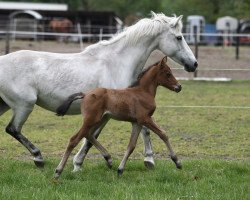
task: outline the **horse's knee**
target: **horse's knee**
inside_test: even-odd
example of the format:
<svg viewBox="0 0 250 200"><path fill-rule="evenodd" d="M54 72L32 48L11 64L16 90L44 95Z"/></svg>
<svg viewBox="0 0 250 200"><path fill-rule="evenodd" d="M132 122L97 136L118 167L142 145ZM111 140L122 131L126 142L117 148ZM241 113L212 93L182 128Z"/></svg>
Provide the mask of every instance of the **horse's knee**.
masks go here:
<svg viewBox="0 0 250 200"><path fill-rule="evenodd" d="M13 136L17 134L18 134L18 133L15 127L12 123L9 123L6 128L5 131L9 134Z"/></svg>

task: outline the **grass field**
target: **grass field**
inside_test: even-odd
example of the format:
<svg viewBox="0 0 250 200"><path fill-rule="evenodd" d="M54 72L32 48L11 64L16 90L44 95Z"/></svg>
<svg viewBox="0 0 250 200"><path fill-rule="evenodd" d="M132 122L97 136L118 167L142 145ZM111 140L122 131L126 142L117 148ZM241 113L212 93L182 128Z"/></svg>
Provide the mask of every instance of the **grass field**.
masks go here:
<svg viewBox="0 0 250 200"><path fill-rule="evenodd" d="M117 178L116 169L126 149L131 128L130 123L111 121L100 136L99 140L109 151L114 159L114 166L112 170L107 169L105 163L96 149L91 149L85 162L83 171L76 174L71 173L72 167L72 157L61 177L60 183L55 184L51 181L54 169L57 165L65 148L70 136L81 126L82 120L81 116L75 116L57 117L52 113L37 107L26 123L23 129L24 134L41 150L46 161L45 169L41 170L35 168L28 152L17 142L3 131L11 116L11 111L0 117L0 127L2 131L0 147L0 199L248 199L250 188L250 165L249 161L250 151L250 109L206 108L171 108L165 107L171 105L190 106L194 105L227 106L235 106L250 107L250 81L216 82L204 82L182 81L183 91L178 94L159 88L156 100L158 107L154 115L155 121L168 132L173 147L183 162L183 170L177 170L168 157L168 152L162 141L152 133L151 135L156 163L155 171L148 171L143 164L143 144L140 138L137 147L130 159L121 178Z"/></svg>

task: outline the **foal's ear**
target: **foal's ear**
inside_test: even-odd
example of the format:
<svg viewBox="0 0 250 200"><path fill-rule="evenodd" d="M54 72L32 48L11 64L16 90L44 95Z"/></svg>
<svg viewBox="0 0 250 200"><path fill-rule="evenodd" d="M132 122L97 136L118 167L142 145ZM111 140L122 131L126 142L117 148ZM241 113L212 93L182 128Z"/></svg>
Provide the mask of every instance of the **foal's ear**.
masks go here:
<svg viewBox="0 0 250 200"><path fill-rule="evenodd" d="M165 66L166 66L167 61L167 57L164 57L161 62L161 68Z"/></svg>

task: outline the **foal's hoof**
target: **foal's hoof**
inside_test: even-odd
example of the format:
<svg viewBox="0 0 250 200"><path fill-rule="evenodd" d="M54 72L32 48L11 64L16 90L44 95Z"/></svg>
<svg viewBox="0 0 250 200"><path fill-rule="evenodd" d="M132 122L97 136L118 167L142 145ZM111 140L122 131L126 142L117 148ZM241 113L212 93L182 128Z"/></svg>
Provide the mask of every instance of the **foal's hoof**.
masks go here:
<svg viewBox="0 0 250 200"><path fill-rule="evenodd" d="M52 178L51 182L54 184L59 184L60 183L59 179L54 177L55 178Z"/></svg>
<svg viewBox="0 0 250 200"><path fill-rule="evenodd" d="M33 160L35 164L38 168L44 168L44 161L42 159L38 158L34 158Z"/></svg>
<svg viewBox="0 0 250 200"><path fill-rule="evenodd" d="M104 157L106 161L106 163L109 169L113 168L112 167L112 158L109 156L105 157Z"/></svg>
<svg viewBox="0 0 250 200"><path fill-rule="evenodd" d="M118 177L121 177L123 173L124 170L123 169L119 169L119 167L117 171Z"/></svg>
<svg viewBox="0 0 250 200"><path fill-rule="evenodd" d="M112 167L112 159L111 161L107 161L107 165L110 170Z"/></svg>
<svg viewBox="0 0 250 200"><path fill-rule="evenodd" d="M155 166L155 164L153 158L149 157L147 157L144 159L144 163L145 167L149 169L149 170L153 170Z"/></svg>

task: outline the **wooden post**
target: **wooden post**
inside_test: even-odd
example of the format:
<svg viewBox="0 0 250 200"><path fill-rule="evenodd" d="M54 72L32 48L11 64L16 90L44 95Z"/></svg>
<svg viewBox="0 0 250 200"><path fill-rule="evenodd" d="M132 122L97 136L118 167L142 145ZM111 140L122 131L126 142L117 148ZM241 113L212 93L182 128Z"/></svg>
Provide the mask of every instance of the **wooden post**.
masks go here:
<svg viewBox="0 0 250 200"><path fill-rule="evenodd" d="M5 48L5 54L8 54L9 53L10 45L9 46L10 38L10 28L11 20L9 16L6 29L6 35L5 39L6 37Z"/></svg>
<svg viewBox="0 0 250 200"><path fill-rule="evenodd" d="M195 51L195 56L197 60L198 58L198 40L197 36L198 38L197 30L197 26L194 26L194 37ZM197 77L198 73L197 75L197 69L194 73L194 77Z"/></svg>
<svg viewBox="0 0 250 200"><path fill-rule="evenodd" d="M236 46L235 44L236 49L236 53L235 57L236 55L236 60L240 59L239 58L239 51L240 41L240 37L238 36L236 36ZM237 34L241 33L240 32L240 23L238 19L238 21Z"/></svg>

